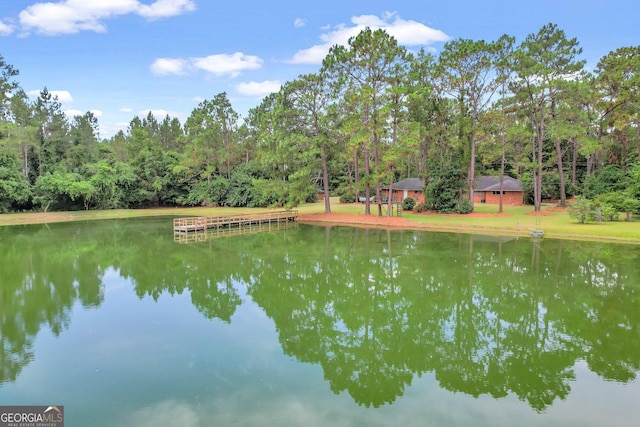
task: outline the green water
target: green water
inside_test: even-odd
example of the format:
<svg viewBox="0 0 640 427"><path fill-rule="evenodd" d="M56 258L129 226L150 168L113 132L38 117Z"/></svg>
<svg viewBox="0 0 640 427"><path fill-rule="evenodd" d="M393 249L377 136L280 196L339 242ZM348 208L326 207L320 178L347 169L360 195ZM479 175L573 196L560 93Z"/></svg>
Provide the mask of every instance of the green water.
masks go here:
<svg viewBox="0 0 640 427"><path fill-rule="evenodd" d="M169 218L148 218L0 228L0 404L65 405L66 426L443 426L636 426L640 385L640 246L567 241L496 238L456 234L310 226L182 244L174 242Z"/></svg>

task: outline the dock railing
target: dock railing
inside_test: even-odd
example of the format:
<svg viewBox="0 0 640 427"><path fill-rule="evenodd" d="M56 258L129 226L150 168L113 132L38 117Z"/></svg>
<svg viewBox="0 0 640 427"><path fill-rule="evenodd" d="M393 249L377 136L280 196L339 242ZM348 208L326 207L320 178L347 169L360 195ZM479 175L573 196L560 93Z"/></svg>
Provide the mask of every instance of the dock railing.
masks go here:
<svg viewBox="0 0 640 427"><path fill-rule="evenodd" d="M185 233L230 227L236 227L251 226L255 224L270 223L277 223L281 222L294 221L298 214L298 210L286 210L284 211L269 211L257 213L213 216L192 217L174 218L173 223L174 233Z"/></svg>

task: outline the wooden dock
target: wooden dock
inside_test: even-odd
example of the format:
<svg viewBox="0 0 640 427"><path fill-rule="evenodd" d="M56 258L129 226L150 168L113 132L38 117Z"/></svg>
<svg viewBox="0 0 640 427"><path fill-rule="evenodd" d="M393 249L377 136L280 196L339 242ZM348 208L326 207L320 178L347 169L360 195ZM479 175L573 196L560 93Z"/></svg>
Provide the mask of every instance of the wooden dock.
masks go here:
<svg viewBox="0 0 640 427"><path fill-rule="evenodd" d="M212 229L218 229L237 227L250 227L261 224L278 224L282 222L287 222L294 221L298 215L298 210L272 211L258 213L214 216L198 217L175 218L173 221L174 234L204 231Z"/></svg>
<svg viewBox="0 0 640 427"><path fill-rule="evenodd" d="M215 229L198 230L191 232L174 232L174 242L184 244L191 243L204 242L209 240L240 235L286 230L298 227L298 223L294 221L289 222L282 221L278 222L270 222L254 224L238 227L227 227Z"/></svg>

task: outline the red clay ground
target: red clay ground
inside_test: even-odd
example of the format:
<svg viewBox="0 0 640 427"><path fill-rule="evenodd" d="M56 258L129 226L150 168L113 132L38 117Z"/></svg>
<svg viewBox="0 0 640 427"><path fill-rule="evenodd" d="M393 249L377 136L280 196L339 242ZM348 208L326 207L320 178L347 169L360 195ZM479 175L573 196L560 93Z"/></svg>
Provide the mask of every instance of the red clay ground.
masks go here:
<svg viewBox="0 0 640 427"><path fill-rule="evenodd" d="M330 214L305 214L297 216L297 221L311 223L330 223L377 227L392 228L423 229L439 228L431 224L411 222L402 217L392 216L392 217L372 215L360 215L332 213ZM511 216L511 214L503 213L504 214L492 213L474 213L470 214L450 214L447 216L483 217L490 217ZM438 215L433 213L426 213L423 215Z"/></svg>

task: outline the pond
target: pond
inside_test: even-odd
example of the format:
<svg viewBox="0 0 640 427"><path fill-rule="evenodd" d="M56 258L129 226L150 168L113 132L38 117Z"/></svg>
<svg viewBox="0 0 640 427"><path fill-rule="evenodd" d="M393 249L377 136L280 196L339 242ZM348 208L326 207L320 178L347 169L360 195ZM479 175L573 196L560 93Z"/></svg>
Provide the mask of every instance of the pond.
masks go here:
<svg viewBox="0 0 640 427"><path fill-rule="evenodd" d="M478 236L462 234L301 225L258 233L206 239L192 243L175 242L170 218L123 219L0 228L0 327L1 341L0 402L5 405L64 405L66 426L209 426L213 425L336 426L498 426L637 425L637 405L640 395L640 246L560 240Z"/></svg>

